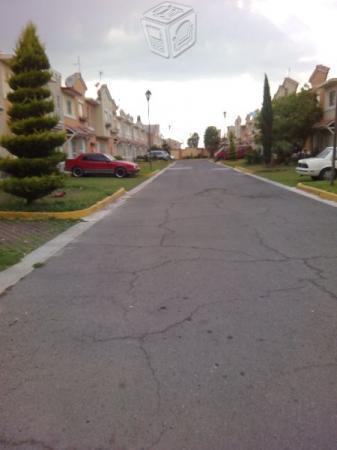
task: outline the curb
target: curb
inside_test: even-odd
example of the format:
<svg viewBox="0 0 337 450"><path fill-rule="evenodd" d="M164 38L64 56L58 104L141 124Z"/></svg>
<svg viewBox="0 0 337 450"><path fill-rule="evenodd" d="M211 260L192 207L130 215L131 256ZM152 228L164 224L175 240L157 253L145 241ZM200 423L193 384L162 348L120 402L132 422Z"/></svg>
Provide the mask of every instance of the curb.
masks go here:
<svg viewBox="0 0 337 450"><path fill-rule="evenodd" d="M302 183L298 183L300 184L297 184L297 188L309 193L312 194L316 195L324 199L337 202L337 194L320 189L309 186L308 186Z"/></svg>
<svg viewBox="0 0 337 450"><path fill-rule="evenodd" d="M85 209L72 211L58 212L35 212L13 211L0 211L0 218L5 219L17 219L36 220L59 219L80 219L85 217L101 209L110 203L115 201L127 192L122 188L116 192L91 206Z"/></svg>

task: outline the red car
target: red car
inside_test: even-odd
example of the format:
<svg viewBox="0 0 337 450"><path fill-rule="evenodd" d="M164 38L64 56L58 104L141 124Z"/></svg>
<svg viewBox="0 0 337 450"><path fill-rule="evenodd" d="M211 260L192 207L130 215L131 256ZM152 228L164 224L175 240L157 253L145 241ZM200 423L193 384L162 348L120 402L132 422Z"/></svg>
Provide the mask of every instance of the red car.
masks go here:
<svg viewBox="0 0 337 450"><path fill-rule="evenodd" d="M118 178L122 178L128 175L134 175L138 173L140 169L138 165L132 162L116 160L115 158L109 155L100 153L88 153L79 155L76 159L67 159L65 165L65 170L71 172L74 177L80 177L89 174L112 174Z"/></svg>

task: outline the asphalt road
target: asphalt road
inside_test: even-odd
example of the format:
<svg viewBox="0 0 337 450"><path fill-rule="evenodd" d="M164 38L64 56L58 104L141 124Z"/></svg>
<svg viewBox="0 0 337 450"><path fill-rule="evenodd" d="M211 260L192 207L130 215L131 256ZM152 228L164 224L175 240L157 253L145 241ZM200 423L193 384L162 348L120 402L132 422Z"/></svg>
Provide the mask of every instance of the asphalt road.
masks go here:
<svg viewBox="0 0 337 450"><path fill-rule="evenodd" d="M337 209L330 207L205 161L184 161L176 164L54 257L19 283L0 299L0 450L228 450L337 450Z"/></svg>

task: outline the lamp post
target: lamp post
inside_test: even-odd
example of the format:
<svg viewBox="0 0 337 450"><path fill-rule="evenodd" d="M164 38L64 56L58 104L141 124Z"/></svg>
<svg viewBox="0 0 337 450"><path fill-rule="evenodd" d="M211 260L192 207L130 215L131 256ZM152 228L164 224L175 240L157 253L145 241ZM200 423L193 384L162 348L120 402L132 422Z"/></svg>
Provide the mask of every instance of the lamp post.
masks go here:
<svg viewBox="0 0 337 450"><path fill-rule="evenodd" d="M150 99L152 94L150 90L147 90L145 94L147 100L148 106L148 153L150 151L151 147L151 137L150 118ZM152 163L150 152L148 157L149 156L150 169L152 172Z"/></svg>
<svg viewBox="0 0 337 450"><path fill-rule="evenodd" d="M335 97L335 112L334 131L333 149L332 154L332 165L330 183L331 186L334 185L334 181L336 172L336 155L337 135L337 91L334 92L336 92Z"/></svg>

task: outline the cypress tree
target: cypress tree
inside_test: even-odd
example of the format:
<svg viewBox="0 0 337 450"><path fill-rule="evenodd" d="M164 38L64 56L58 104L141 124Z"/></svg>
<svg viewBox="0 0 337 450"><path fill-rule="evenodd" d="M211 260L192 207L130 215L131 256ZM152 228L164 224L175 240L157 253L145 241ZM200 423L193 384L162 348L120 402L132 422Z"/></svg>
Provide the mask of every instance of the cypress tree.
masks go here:
<svg viewBox="0 0 337 450"><path fill-rule="evenodd" d="M35 25L30 22L23 31L17 43L11 63L12 74L9 80L11 91L7 97L11 104L8 112L10 128L13 134L2 138L1 143L15 158L5 158L0 163L0 169L11 176L2 182L2 188L6 192L25 199L28 204L49 194L63 185L63 177L57 172L57 164L65 158L64 154L56 149L65 142L65 133L52 131L57 124L59 119L53 114L54 106L50 92L46 85L52 76L48 59L43 46L39 40Z"/></svg>
<svg viewBox="0 0 337 450"><path fill-rule="evenodd" d="M271 162L272 146L273 138L272 140L273 124L273 113L271 97L270 92L269 82L266 74L265 76L264 83L264 88L263 103L261 113L261 138L263 149L263 154L264 162L267 166Z"/></svg>

